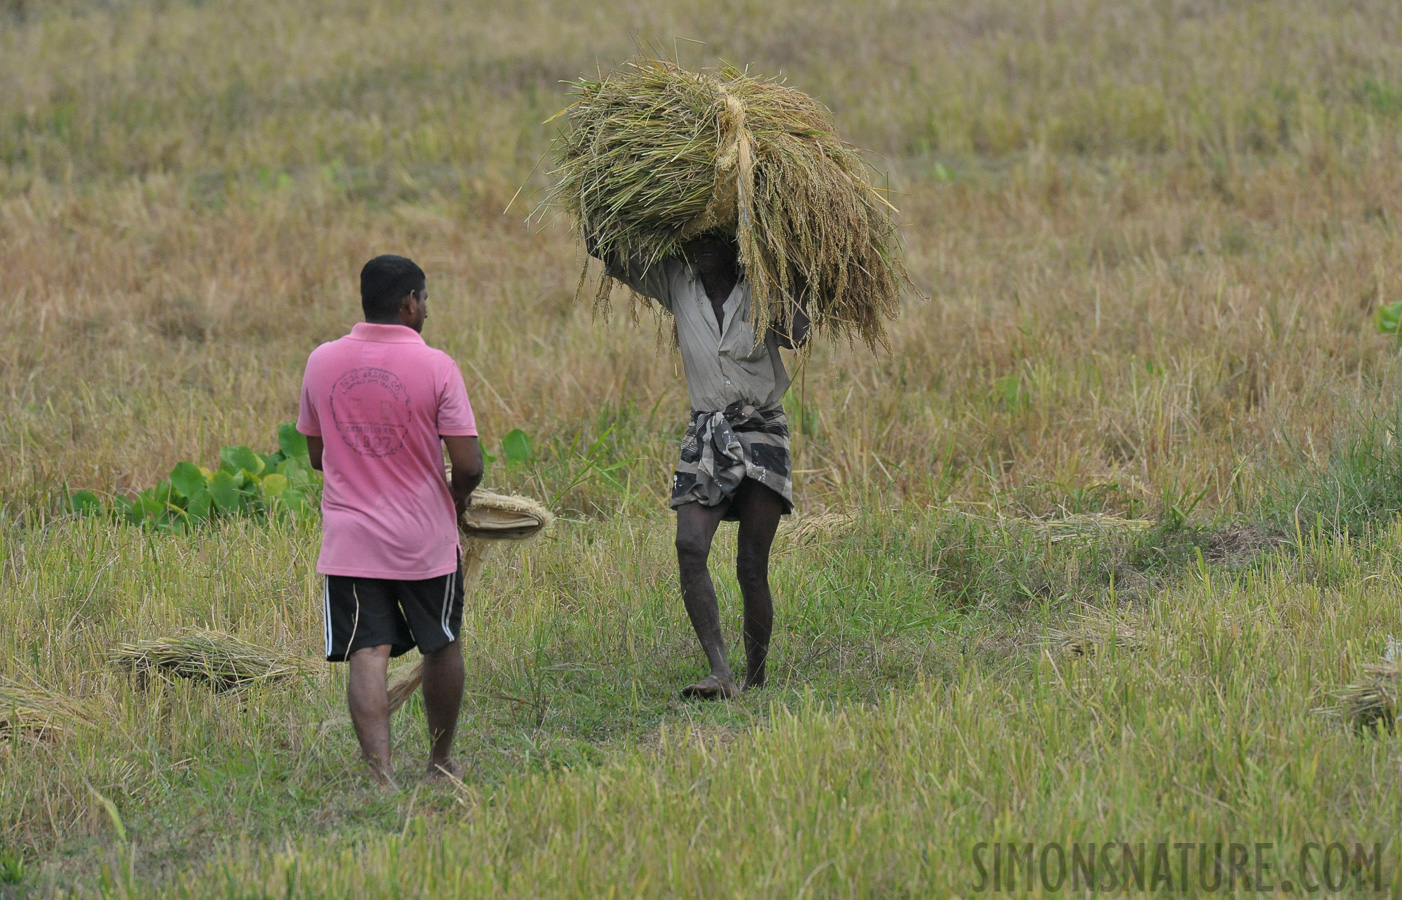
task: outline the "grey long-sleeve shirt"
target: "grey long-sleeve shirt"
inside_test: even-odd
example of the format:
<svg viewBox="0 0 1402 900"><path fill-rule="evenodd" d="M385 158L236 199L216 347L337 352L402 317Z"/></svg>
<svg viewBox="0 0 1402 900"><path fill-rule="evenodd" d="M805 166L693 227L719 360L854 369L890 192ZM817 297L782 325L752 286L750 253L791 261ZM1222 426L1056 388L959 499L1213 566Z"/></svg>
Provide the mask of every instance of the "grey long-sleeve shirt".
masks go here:
<svg viewBox="0 0 1402 900"><path fill-rule="evenodd" d="M724 303L724 329L719 326L701 278L689 264L669 258L638 274L612 262L605 265L606 273L656 301L674 316L691 406L695 411L718 412L737 401L762 409L779 406L791 381L779 353L779 340L772 331L756 346L754 326L750 320L750 289L747 281L738 282Z"/></svg>

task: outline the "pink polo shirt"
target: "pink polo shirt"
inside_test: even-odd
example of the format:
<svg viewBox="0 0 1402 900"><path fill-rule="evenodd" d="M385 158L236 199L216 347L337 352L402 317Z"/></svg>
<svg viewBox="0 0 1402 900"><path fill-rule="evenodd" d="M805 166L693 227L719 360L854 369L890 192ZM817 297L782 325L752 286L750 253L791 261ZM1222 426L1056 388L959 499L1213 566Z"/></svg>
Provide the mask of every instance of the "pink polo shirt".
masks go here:
<svg viewBox="0 0 1402 900"><path fill-rule="evenodd" d="M304 377L297 429L305 435L323 437L323 541L316 571L321 574L400 580L422 580L454 572L457 564L458 532L454 507L446 476L440 436L476 436L477 430L462 375L450 355L426 345L421 336L407 326L358 323L347 337L318 346L309 356Z"/></svg>

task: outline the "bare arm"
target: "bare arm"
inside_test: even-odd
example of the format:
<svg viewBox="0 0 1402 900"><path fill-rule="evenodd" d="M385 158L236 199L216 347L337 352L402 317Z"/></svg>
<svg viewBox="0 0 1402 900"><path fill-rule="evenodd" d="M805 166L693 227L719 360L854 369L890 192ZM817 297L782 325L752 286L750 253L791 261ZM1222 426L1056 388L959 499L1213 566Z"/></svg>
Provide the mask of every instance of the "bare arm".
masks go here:
<svg viewBox="0 0 1402 900"><path fill-rule="evenodd" d="M462 517L472 492L481 482L484 470L482 454L477 436L442 436L442 440L446 446L451 464L450 488L458 519Z"/></svg>
<svg viewBox="0 0 1402 900"><path fill-rule="evenodd" d="M585 240L586 252L603 263L605 275L621 282L636 292L657 302L670 312L671 302L668 290L667 270L669 261L665 260L648 267L644 265L640 256L626 256L617 250L606 252L600 250L596 239L590 237Z"/></svg>
<svg viewBox="0 0 1402 900"><path fill-rule="evenodd" d="M306 435L308 447L309 460L312 468L317 471L323 471L323 466L322 459L324 446L322 437L318 436Z"/></svg>

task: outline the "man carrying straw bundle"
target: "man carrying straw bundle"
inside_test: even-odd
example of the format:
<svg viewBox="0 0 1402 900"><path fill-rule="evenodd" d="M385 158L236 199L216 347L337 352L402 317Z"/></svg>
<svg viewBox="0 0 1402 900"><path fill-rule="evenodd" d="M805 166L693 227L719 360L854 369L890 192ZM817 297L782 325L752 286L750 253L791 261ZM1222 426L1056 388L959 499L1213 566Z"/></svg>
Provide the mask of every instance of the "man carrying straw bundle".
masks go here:
<svg viewBox="0 0 1402 900"><path fill-rule="evenodd" d="M716 597L707 565L713 535L722 519L739 521L737 573L744 600L745 688L764 685L773 611L768 575L769 552L780 517L792 510L792 483L787 424L781 405L790 378L778 351L806 343L810 330L860 340L873 348L885 345L884 320L896 313L899 289L908 284L888 203L869 183L861 156L838 139L830 112L798 90L730 68L694 73L665 60L643 57L596 80L574 82L575 103L564 111L571 128L555 142L557 184L548 202L573 215L586 250L606 263L596 302L606 304L615 279L655 302L674 319L692 410L673 484L671 505L677 512L677 549L683 599L712 671L682 691L689 698L730 698L739 692L725 653Z"/></svg>
<svg viewBox="0 0 1402 900"><path fill-rule="evenodd" d="M348 705L362 753L376 782L393 788L387 683L388 660L417 646L423 656L423 695L430 742L429 777L443 777L458 773L450 755L463 693L464 665L458 637L463 609L463 585L457 524L484 472L475 419L460 371L449 355L427 346L420 335L428 313L424 270L405 257L386 255L371 259L361 271L361 298L365 320L343 338L318 347L309 357L302 387L298 430L307 437L312 465L323 472L323 542L316 570L324 576L325 655L328 661L349 661ZM445 477L442 448L446 445L452 465L451 481Z"/></svg>
<svg viewBox="0 0 1402 900"><path fill-rule="evenodd" d="M778 350L802 345L808 339L809 321L802 304L795 304L788 327L771 326L760 339L752 320L750 287L739 271L735 241L724 234L704 234L683 245L683 257L666 259L635 276L617 259L606 260L606 273L661 304L674 317L692 411L674 478L670 504L677 514L676 545L684 606L711 668L709 675L681 691L684 698L727 699L740 693L729 664L708 559L714 534L721 520L739 522L736 571L744 602L744 637L747 665L745 690L764 685L774 606L768 580L769 554L780 518L793 510L789 434L782 401L790 380Z"/></svg>

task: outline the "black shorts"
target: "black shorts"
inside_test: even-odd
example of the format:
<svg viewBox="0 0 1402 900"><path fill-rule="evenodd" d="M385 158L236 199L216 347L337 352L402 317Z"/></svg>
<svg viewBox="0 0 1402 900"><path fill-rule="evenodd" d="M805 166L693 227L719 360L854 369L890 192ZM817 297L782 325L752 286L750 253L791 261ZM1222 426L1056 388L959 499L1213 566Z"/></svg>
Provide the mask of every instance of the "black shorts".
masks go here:
<svg viewBox="0 0 1402 900"><path fill-rule="evenodd" d="M328 662L344 661L352 651L389 644L392 656L400 656L416 646L424 654L435 652L458 638L460 631L464 599L461 558L455 573L422 580L394 580L327 575L324 580L325 651Z"/></svg>

